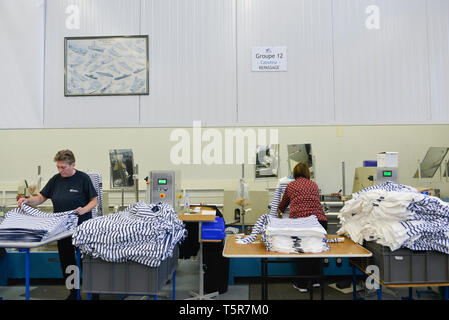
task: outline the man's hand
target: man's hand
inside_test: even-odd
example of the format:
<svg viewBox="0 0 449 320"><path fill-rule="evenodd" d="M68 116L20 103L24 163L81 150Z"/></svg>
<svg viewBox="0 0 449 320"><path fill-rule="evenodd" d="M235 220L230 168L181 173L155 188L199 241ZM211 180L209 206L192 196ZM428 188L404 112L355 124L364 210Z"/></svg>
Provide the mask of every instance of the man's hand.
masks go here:
<svg viewBox="0 0 449 320"><path fill-rule="evenodd" d="M277 216L278 218L282 218L282 212L279 210L277 210Z"/></svg>

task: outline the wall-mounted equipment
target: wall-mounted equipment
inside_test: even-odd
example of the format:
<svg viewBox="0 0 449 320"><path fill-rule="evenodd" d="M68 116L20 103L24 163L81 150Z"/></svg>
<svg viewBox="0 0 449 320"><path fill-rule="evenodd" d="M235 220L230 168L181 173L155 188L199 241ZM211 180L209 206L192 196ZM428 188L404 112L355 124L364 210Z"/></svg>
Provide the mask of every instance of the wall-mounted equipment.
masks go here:
<svg viewBox="0 0 449 320"><path fill-rule="evenodd" d="M440 167L443 160L448 152L449 148L445 147L430 147L421 163L418 166L418 168L413 178L433 178L436 172Z"/></svg>
<svg viewBox="0 0 449 320"><path fill-rule="evenodd" d="M134 186L134 181L133 177L134 173L134 166L133 153L131 149L114 149L109 151L110 161L110 177L111 189L118 189L129 188Z"/></svg>
<svg viewBox="0 0 449 320"><path fill-rule="evenodd" d="M311 144L287 144L288 160L288 166L289 174L292 173L294 167L300 162L305 163L308 165L312 180L315 176L315 172L314 161L312 154L312 149Z"/></svg>
<svg viewBox="0 0 449 320"><path fill-rule="evenodd" d="M257 145L256 155L255 178L265 178L278 177L279 161L279 144L273 144L269 145Z"/></svg>

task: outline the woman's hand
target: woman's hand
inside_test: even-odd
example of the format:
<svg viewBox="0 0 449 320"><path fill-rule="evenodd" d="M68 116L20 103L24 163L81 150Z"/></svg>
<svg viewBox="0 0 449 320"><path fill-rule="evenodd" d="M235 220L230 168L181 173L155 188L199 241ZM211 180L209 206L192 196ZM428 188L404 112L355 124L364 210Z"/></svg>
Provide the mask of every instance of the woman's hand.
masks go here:
<svg viewBox="0 0 449 320"><path fill-rule="evenodd" d="M22 196L23 197L19 197L17 200L17 204L19 208L20 208L22 204L27 204L28 200L28 198L26 198Z"/></svg>
<svg viewBox="0 0 449 320"><path fill-rule="evenodd" d="M76 214L77 213L79 215L83 215L87 212L86 209L85 209L82 207L78 207L78 208L74 210Z"/></svg>

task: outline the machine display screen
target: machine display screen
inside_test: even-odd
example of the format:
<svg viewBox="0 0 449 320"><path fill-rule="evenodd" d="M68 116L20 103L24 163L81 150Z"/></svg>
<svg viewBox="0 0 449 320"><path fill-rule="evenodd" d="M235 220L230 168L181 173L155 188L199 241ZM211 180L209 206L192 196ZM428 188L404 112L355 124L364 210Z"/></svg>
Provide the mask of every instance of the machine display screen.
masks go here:
<svg viewBox="0 0 449 320"><path fill-rule="evenodd" d="M383 171L383 176L386 177L391 177L392 175L392 171Z"/></svg>
<svg viewBox="0 0 449 320"><path fill-rule="evenodd" d="M167 179L158 179L158 184L161 185L166 185L167 183Z"/></svg>

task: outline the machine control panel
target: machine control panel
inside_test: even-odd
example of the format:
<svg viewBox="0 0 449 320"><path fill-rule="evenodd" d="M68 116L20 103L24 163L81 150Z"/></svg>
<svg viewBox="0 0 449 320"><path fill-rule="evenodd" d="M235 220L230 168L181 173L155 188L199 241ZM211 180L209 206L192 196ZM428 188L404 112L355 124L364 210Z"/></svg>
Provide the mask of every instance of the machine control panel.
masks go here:
<svg viewBox="0 0 449 320"><path fill-rule="evenodd" d="M150 190L150 202L153 203L162 201L171 205L175 208L176 200L177 200L175 192L176 192L176 179L174 171L159 171L150 171L150 184L148 185Z"/></svg>
<svg viewBox="0 0 449 320"><path fill-rule="evenodd" d="M378 167L377 170L377 180L376 184L379 184L384 183L388 181L391 181L395 183L398 183L398 169L396 168L386 168Z"/></svg>

